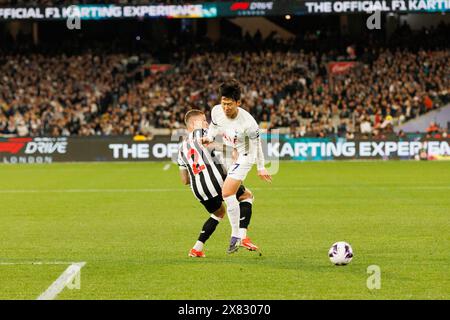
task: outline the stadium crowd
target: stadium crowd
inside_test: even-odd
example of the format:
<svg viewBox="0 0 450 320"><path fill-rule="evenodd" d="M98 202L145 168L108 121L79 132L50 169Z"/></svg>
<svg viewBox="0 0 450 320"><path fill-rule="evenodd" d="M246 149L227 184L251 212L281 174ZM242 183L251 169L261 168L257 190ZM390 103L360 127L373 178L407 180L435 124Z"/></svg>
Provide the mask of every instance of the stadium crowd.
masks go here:
<svg viewBox="0 0 450 320"><path fill-rule="evenodd" d="M367 46L358 52L357 57L350 57L337 50L304 50L302 45L290 43L252 44L244 39L246 45L237 46L228 40L227 47L195 44L193 48L179 46L170 57L171 67L168 71L150 72L151 57L140 54L133 56L122 53L94 53L90 51L69 55L61 53L49 56L38 53L14 53L3 55L0 68L0 134L12 134L21 136L52 135L151 135L155 128L182 129L184 113L192 108L201 108L207 112L218 102L217 85L226 78L238 78L244 85L243 105L260 123L264 129L287 128L293 136L320 136L337 135L352 138L356 134L376 136L392 131L393 126L450 102L450 52L448 47L409 50L405 47L393 49L381 46ZM346 74L332 77L327 72L328 62L339 60L355 59L356 67Z"/></svg>
<svg viewBox="0 0 450 320"><path fill-rule="evenodd" d="M126 90L132 76L128 69L134 60L122 54L96 55L89 52L74 56L69 56L62 54L50 57L39 54L22 54L2 57L3 62L0 68L1 79L0 92L0 133L11 133L21 136L49 134L54 136L61 135L89 135L89 123L93 123L95 119L104 108L113 101L113 97L122 94L121 90Z"/></svg>

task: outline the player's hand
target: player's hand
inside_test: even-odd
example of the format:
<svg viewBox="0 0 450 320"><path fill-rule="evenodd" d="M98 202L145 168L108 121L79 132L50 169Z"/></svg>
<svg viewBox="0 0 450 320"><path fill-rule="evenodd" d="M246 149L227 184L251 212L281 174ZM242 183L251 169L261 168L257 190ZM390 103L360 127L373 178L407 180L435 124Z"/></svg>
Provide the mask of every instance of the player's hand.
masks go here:
<svg viewBox="0 0 450 320"><path fill-rule="evenodd" d="M266 169L261 169L263 170L258 170L258 175L263 181L272 182L272 178L270 174L268 173Z"/></svg>
<svg viewBox="0 0 450 320"><path fill-rule="evenodd" d="M202 137L201 136L200 141L203 145L208 145L213 142L209 140L208 137Z"/></svg>

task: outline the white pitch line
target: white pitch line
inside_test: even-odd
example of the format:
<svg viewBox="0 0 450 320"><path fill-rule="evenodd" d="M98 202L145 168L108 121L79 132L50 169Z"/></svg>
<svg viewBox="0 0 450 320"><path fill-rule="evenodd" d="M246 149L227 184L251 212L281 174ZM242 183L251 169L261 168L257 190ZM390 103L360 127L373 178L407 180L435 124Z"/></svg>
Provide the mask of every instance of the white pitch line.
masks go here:
<svg viewBox="0 0 450 320"><path fill-rule="evenodd" d="M81 270L81 268L87 263L83 262L79 262L77 263L72 263L61 275L48 289L39 296L36 300L51 300L55 299L60 292L70 283L71 283Z"/></svg>
<svg viewBox="0 0 450 320"><path fill-rule="evenodd" d="M28 189L6 190L0 190L0 194L3 193L120 193L143 192L179 192L187 190L185 189L163 188L156 188L154 189L46 189Z"/></svg>
<svg viewBox="0 0 450 320"><path fill-rule="evenodd" d="M149 189L143 188L145 189L46 189L27 189L5 190L0 190L0 194L12 194L35 193L139 193L166 192L183 192L187 190L182 188L161 188ZM339 188L340 189L361 189L365 188L370 189L378 189L383 190L387 189L410 190L449 190L450 186L358 186L354 185L350 186L340 185L342 186L332 186L302 187L272 187L268 186L263 188L262 187L250 188L252 190L261 191L266 190L270 191L297 190L310 190L333 189Z"/></svg>
<svg viewBox="0 0 450 320"><path fill-rule="evenodd" d="M78 262L69 262L57 261L43 262L25 261L23 262L0 262L0 266L19 265L69 265L77 263Z"/></svg>

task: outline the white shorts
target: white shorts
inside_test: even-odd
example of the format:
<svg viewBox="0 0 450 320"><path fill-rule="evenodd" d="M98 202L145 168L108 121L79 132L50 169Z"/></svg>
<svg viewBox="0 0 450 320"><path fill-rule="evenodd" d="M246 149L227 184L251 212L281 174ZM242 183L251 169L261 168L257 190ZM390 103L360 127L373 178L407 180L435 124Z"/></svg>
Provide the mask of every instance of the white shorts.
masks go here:
<svg viewBox="0 0 450 320"><path fill-rule="evenodd" d="M236 180L244 181L247 175L252 168L253 164L248 162L239 163L239 158L238 161L237 161L231 165L228 172L228 176Z"/></svg>

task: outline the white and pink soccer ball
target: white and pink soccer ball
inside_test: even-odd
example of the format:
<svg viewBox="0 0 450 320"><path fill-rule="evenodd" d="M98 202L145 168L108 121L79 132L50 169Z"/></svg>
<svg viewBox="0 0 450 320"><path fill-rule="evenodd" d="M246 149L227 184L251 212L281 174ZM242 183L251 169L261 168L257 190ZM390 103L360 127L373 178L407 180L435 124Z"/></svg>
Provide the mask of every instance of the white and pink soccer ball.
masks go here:
<svg viewBox="0 0 450 320"><path fill-rule="evenodd" d="M353 257L353 252L352 248L349 243L341 241L342 242L337 242L333 244L328 253L329 258L332 263L337 266L341 266L346 265L350 263Z"/></svg>

